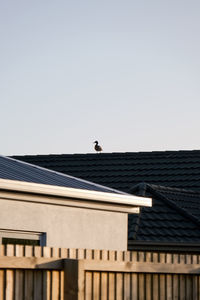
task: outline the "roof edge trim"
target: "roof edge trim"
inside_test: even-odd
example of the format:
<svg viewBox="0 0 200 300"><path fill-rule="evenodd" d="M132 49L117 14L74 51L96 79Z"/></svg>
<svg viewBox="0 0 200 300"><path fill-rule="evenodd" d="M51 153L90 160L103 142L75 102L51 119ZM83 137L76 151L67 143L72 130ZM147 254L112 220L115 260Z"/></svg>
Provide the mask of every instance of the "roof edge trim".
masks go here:
<svg viewBox="0 0 200 300"><path fill-rule="evenodd" d="M0 179L0 189L3 190L15 191L28 193L48 195L55 196L80 199L83 199L91 201L107 202L119 205L136 206L143 206L152 207L152 198L147 198L136 196L124 194L120 194L104 192L95 191L80 189L71 188L42 184L34 183L4 179Z"/></svg>

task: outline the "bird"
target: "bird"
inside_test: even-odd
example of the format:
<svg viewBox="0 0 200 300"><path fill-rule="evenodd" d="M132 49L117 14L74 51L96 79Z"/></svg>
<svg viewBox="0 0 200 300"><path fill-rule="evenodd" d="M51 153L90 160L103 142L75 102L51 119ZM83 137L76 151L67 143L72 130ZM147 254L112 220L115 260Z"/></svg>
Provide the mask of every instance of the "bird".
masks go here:
<svg viewBox="0 0 200 300"><path fill-rule="evenodd" d="M94 149L98 152L101 152L103 150L101 146L99 144L98 146L98 141L93 142L95 143Z"/></svg>

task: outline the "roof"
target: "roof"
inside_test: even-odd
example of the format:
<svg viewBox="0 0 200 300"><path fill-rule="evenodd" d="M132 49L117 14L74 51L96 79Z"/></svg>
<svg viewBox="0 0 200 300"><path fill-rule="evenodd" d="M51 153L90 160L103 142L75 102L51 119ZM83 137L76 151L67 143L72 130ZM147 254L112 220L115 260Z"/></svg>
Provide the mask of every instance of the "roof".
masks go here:
<svg viewBox="0 0 200 300"><path fill-rule="evenodd" d="M149 152L127 153L76 154L48 155L16 156L18 159L40 165L58 171L76 176L123 191L146 197L152 197L152 208L142 208L139 216L133 215L129 215L129 243L133 245L132 250L137 244L144 245L137 249L143 249L145 244L167 245L168 250L170 244L175 245L200 245L200 211L199 207L200 199L200 150L194 150L190 151L171 151ZM154 250L159 248L155 246Z"/></svg>
<svg viewBox="0 0 200 300"><path fill-rule="evenodd" d="M15 180L19 181L35 183L50 185L66 187L71 188L82 189L94 191L111 193L124 194L123 192L111 189L94 183L77 178L64 174L37 166L27 163L11 158L0 156L0 178L3 179Z"/></svg>
<svg viewBox="0 0 200 300"><path fill-rule="evenodd" d="M60 172L74 176L116 189L127 192L134 186L142 182L171 187L199 190L200 192L200 150L194 150L192 151L171 151L149 152L117 153L85 154L63 154L20 156L14 156L15 158Z"/></svg>
<svg viewBox="0 0 200 300"><path fill-rule="evenodd" d="M136 186L132 189L133 193L141 196L152 197L152 208L142 208L139 217L132 215L129 216L129 240L134 241L172 243L200 243L200 192L179 189L169 188L161 186L151 185L143 183Z"/></svg>

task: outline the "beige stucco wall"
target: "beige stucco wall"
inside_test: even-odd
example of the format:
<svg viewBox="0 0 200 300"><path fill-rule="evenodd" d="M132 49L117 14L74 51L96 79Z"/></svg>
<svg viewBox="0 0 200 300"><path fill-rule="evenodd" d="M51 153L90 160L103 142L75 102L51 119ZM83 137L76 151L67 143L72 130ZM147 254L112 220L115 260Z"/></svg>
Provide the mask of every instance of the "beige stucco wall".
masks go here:
<svg viewBox="0 0 200 300"><path fill-rule="evenodd" d="M123 250L127 250L127 213L98 210L74 207L63 206L57 205L53 205L42 203L24 202L5 199L0 198L0 229L24 230L27 231L44 232L47 236L47 246L58 247L77 248L100 249Z"/></svg>

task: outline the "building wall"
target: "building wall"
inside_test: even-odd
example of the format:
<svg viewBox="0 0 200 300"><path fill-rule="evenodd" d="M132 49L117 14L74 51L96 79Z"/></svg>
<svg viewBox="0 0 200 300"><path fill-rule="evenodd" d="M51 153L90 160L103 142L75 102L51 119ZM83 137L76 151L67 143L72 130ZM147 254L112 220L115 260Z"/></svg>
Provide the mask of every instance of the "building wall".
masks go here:
<svg viewBox="0 0 200 300"><path fill-rule="evenodd" d="M101 210L64 206L41 203L26 202L0 198L0 229L17 230L39 232L46 233L46 245L50 247L84 248L91 249L127 250L127 213L114 212Z"/></svg>

